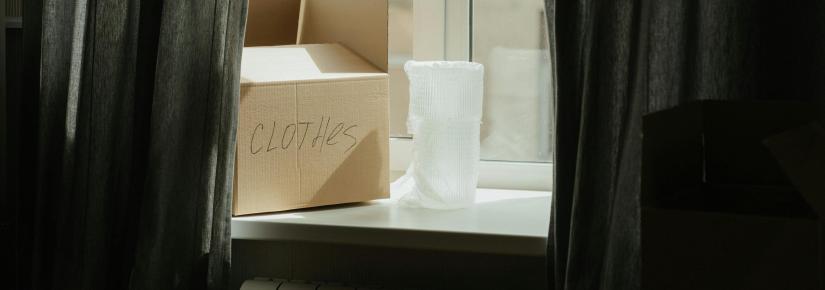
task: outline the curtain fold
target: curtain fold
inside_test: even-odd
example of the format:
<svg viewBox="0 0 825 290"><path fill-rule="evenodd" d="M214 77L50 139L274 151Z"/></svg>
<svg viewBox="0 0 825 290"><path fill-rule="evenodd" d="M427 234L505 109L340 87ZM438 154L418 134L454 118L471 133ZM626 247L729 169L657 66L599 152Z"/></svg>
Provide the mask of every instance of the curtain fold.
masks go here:
<svg viewBox="0 0 825 290"><path fill-rule="evenodd" d="M30 261L21 263L31 269L20 286L26 289L226 289L229 280L230 248L231 187L234 162L234 141L239 90L239 72L247 5L244 0L179 1L99 0L26 0L26 25L38 18L40 25L25 26L26 49L39 49L38 53L29 53L28 84L34 87L37 112L25 126L35 131L35 161L20 167L33 174L27 180L34 190L20 195L33 195L31 212L20 213L35 217L31 231L19 243L31 242Z"/></svg>
<svg viewBox="0 0 825 290"><path fill-rule="evenodd" d="M795 2L716 0L692 1L688 0L670 1L627 0L615 1L582 0L566 1L546 0L553 61L556 66L556 133L554 190L548 250L548 276L553 289L641 289L640 229L641 118L644 114L672 107L692 100L711 99L733 100L756 99L783 99L808 101L825 111L825 53L825 22L817 20L825 11L822 1L799 1Z"/></svg>
<svg viewBox="0 0 825 290"><path fill-rule="evenodd" d="M635 289L632 285L637 285L636 277L626 274L639 271L638 199L635 195L639 187L634 170L640 166L640 146L641 110L644 99L636 82L640 65L638 37L641 7L635 1L598 2L581 1L555 2L555 57L557 68L556 154L554 164L555 172L552 229L555 246L547 251L553 251L552 274L556 289ZM610 285L626 285L624 288Z"/></svg>

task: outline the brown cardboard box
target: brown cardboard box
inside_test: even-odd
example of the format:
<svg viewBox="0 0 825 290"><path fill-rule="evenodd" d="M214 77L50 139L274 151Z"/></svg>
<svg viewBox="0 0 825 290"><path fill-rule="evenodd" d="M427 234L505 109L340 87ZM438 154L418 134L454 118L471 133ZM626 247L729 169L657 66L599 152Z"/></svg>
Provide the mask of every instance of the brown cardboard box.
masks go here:
<svg viewBox="0 0 825 290"><path fill-rule="evenodd" d="M255 36L247 40L246 45L280 45L244 48L241 70L241 82L233 214L241 215L362 201L389 197L388 162L388 101L386 1L285 1L251 0L247 35ZM286 24L267 18L284 13L283 7L297 14L297 25ZM283 45L283 35L295 35L292 45Z"/></svg>

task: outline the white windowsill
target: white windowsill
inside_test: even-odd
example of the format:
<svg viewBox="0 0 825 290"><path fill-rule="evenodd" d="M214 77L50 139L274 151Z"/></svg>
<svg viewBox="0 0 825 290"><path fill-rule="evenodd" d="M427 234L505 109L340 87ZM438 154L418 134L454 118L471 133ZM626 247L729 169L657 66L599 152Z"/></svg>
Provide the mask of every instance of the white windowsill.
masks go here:
<svg viewBox="0 0 825 290"><path fill-rule="evenodd" d="M488 189L478 189L477 202L473 207L457 210L435 210L398 207L388 200L379 200L366 203L310 209L263 215L236 217L232 219L232 238L248 240L275 240L317 242L454 251L460 251L539 256L545 254L550 215L550 192Z"/></svg>

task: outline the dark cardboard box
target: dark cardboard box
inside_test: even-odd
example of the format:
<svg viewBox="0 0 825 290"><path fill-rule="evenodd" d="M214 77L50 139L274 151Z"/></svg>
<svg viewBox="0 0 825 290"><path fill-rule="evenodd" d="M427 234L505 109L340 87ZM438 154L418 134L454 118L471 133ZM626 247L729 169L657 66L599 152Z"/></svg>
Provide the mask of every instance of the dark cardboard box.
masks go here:
<svg viewBox="0 0 825 290"><path fill-rule="evenodd" d="M642 208L642 289L660 290L669 289L821 289L821 267L819 230L821 223L818 219L806 217L772 216L693 210L650 208Z"/></svg>
<svg viewBox="0 0 825 290"><path fill-rule="evenodd" d="M822 266L821 247L822 243L821 232L822 222L810 204L795 190L740 186L708 187L704 190L683 191L680 196L682 200L663 207L643 207L641 212L642 228L642 289L820 289Z"/></svg>
<svg viewBox="0 0 825 290"><path fill-rule="evenodd" d="M808 123L812 120L814 111L809 104L793 102L751 101L698 101L647 115L643 119L643 157L642 202L646 205L656 204L678 191L688 189L700 189L707 186L726 185L737 185L779 187L790 187L790 183L761 140L765 138Z"/></svg>
<svg viewBox="0 0 825 290"><path fill-rule="evenodd" d="M643 196L641 213L642 289L823 289L825 239L822 216L825 211L825 132L819 125L807 123L813 114L804 104L759 102L701 102L648 116L644 118Z"/></svg>

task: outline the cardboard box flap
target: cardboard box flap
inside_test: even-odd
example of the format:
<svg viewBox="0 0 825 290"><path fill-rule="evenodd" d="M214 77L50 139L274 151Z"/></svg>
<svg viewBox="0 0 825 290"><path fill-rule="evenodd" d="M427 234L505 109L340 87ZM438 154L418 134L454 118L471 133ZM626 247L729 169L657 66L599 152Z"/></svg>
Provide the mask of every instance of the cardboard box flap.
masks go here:
<svg viewBox="0 0 825 290"><path fill-rule="evenodd" d="M767 138L762 142L767 146L791 181L807 201L821 217L825 214L825 130L817 122Z"/></svg>
<svg viewBox="0 0 825 290"><path fill-rule="evenodd" d="M301 17L298 29L298 44L319 43L341 43L386 73L388 69L388 8L386 0L302 0Z"/></svg>
<svg viewBox="0 0 825 290"><path fill-rule="evenodd" d="M388 0L249 0L249 4L244 47L305 44L339 43L348 48L384 72L388 72Z"/></svg>
<svg viewBox="0 0 825 290"><path fill-rule="evenodd" d="M246 29L244 41L244 46L262 46L285 45L296 44L296 40L299 21L299 11L302 0L250 0L248 4L248 11Z"/></svg>
<svg viewBox="0 0 825 290"><path fill-rule="evenodd" d="M310 44L306 45L297 45L270 47L250 47L244 48L241 66L241 84L258 83L271 83L310 80L319 80L365 78L383 76L387 75L346 48L338 44Z"/></svg>

